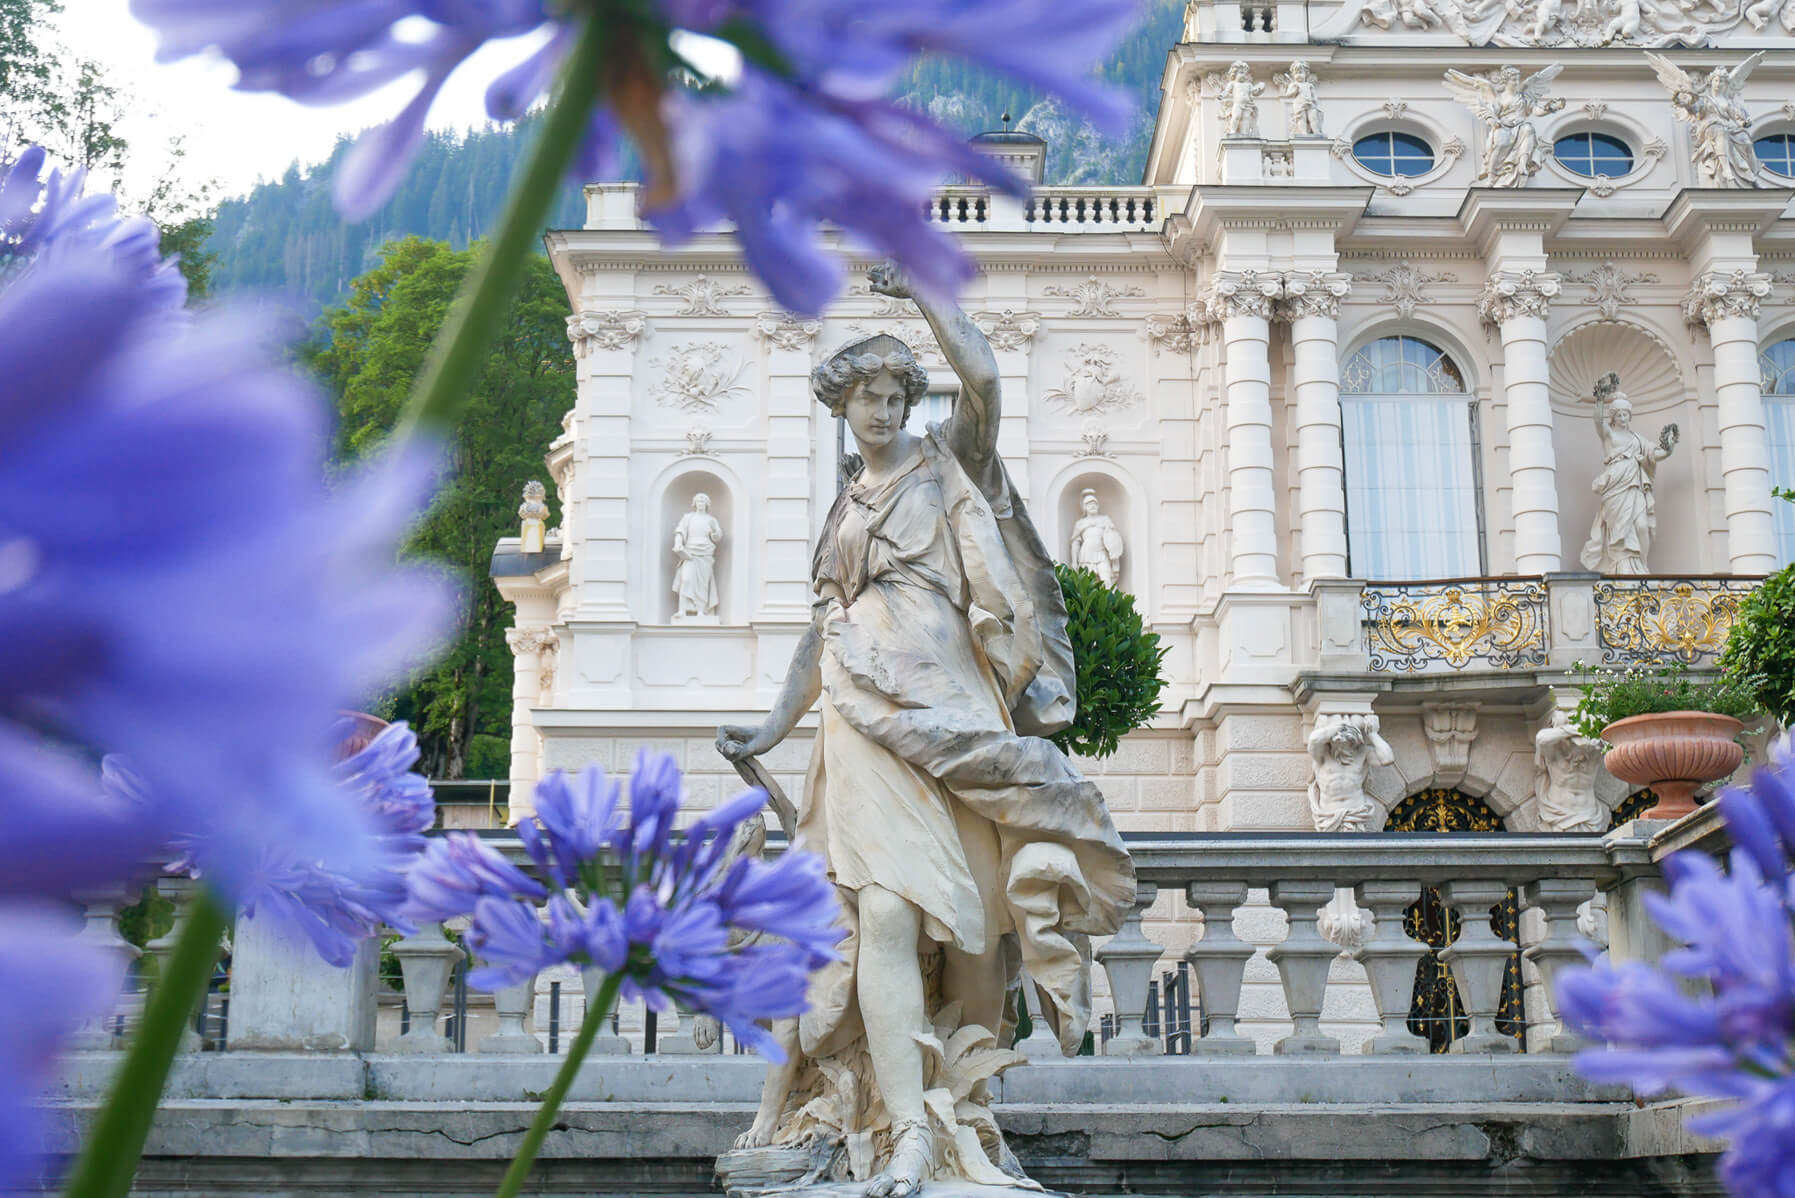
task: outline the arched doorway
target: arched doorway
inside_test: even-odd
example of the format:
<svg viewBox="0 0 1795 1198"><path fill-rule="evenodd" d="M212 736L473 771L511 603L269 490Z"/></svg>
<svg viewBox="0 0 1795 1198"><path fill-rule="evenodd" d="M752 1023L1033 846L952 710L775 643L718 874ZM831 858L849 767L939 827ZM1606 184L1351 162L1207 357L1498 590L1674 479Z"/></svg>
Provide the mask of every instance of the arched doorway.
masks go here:
<svg viewBox="0 0 1795 1198"><path fill-rule="evenodd" d="M1445 906L1437 890L1427 886L1405 914L1404 929L1410 937L1427 943L1430 951L1419 961L1407 1028L1427 1040L1434 1053L1447 1052L1453 1041L1469 1033L1469 1020L1449 966L1439 959L1439 951L1456 941L1461 931L1461 918ZM1385 831L1441 833L1506 831L1499 816L1482 799L1455 789L1432 788L1410 795L1390 811ZM1492 931L1517 945L1506 966L1496 1023L1499 1031L1515 1038L1524 1052L1526 1026L1521 978L1518 926L1518 896L1511 890L1488 912Z"/></svg>

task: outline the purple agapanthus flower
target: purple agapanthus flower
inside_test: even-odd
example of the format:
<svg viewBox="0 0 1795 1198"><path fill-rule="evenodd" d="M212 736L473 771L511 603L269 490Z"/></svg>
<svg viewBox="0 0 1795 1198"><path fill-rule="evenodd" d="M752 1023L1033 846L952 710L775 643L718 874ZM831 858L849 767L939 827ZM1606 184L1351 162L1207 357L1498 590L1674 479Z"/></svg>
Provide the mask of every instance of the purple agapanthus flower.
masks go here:
<svg viewBox="0 0 1795 1198"><path fill-rule="evenodd" d="M24 902L0 903L0 1026L6 1030L0 1037L0 1193L35 1192L50 1133L42 1096L55 1079L57 1058L72 1032L84 1021L107 1014L119 991L123 973L119 962L71 937L66 914Z"/></svg>
<svg viewBox="0 0 1795 1198"><path fill-rule="evenodd" d="M136 275L147 292L172 308L179 308L186 299L186 284L173 259L160 254L158 229L147 217L121 218L116 214L116 201L110 194L84 195L85 171L53 169L44 174L48 159L43 147L31 146L10 163L0 156L0 277L50 254L97 251L115 257L122 267Z"/></svg>
<svg viewBox="0 0 1795 1198"><path fill-rule="evenodd" d="M1719 805L1736 845L1727 868L1694 850L1673 856L1664 863L1670 894L1646 896L1650 916L1680 946L1655 963L1597 960L1587 969L1566 970L1556 984L1558 1003L1568 1027L1608 1046L1578 1056L1578 1070L1595 1080L1629 1083L1644 1094L1667 1091L1726 1100L1730 1106L1689 1121L1692 1130L1726 1139L1719 1176L1735 1195L1795 1194L1795 948L1795 897L1790 887L1795 826L1795 792L1780 753L1771 767L1757 770L1749 787L1728 788Z"/></svg>
<svg viewBox="0 0 1795 1198"><path fill-rule="evenodd" d="M535 33L542 44L487 89L487 112L497 120L515 120L548 91L584 20L604 23L613 40L605 81L576 164L584 182L608 159L620 127L629 130L650 170L644 208L669 240L685 239L697 225L733 220L748 262L784 307L812 315L840 289L842 269L822 248L819 225L830 221L852 239L893 256L920 288L946 292L964 281L971 269L951 239L926 227L919 200L950 174L970 174L1012 191L1023 184L938 125L886 99L907 68L922 56L951 56L1060 96L1107 128L1119 128L1130 107L1122 95L1091 77L1090 69L1139 18L1140 0L916 0L882 5L860 0L576 0L132 0L132 12L158 32L164 61L215 48L238 66L240 89L279 92L305 103L328 104L359 96L416 71L419 88L399 116L360 139L335 179L338 211L358 219L385 203L422 140L428 111L446 79L489 41ZM677 49L681 32L732 41L745 52L739 77L690 90Z"/></svg>
<svg viewBox="0 0 1795 1198"><path fill-rule="evenodd" d="M411 876L411 919L434 922L471 914L467 943L483 964L468 976L474 986L493 990L521 982L550 965L566 962L623 975L622 993L664 1011L670 1003L718 1017L742 1041L775 1058L780 1049L757 1021L801 1013L810 972L836 956L838 903L818 857L795 847L771 862L732 853L739 828L766 802L762 791L750 791L701 816L678 834L680 776L670 757L642 752L631 779L628 822L618 818L618 785L595 766L574 776L554 772L535 788L537 818L518 825L524 851L545 887L472 834L455 833L433 841Z"/></svg>
<svg viewBox="0 0 1795 1198"><path fill-rule="evenodd" d="M326 410L319 394L282 363L261 327L227 311L188 321L112 238L51 238L0 287L0 506L0 757L18 769L6 778L20 828L55 822L64 749L122 752L156 795L147 819L136 825L143 860L182 835L197 836L195 860L229 901L253 901L267 845L344 877L377 879L384 858L373 819L330 775L329 733L337 710L415 655L446 624L448 596L423 573L395 572L392 546L422 501L434 467L422 450L330 488L325 481ZM0 851L0 877L27 875L59 847L15 834Z"/></svg>

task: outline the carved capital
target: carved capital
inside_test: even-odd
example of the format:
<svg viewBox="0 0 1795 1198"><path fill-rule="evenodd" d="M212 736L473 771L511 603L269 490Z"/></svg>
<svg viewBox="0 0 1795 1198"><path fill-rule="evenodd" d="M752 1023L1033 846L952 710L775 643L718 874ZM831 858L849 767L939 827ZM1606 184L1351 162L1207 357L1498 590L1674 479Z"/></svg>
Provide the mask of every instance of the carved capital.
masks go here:
<svg viewBox="0 0 1795 1198"><path fill-rule="evenodd" d="M1324 317L1337 320L1341 303L1351 292L1351 277L1346 273L1313 270L1286 273L1283 277L1283 295L1276 305L1275 313L1278 318L1291 321L1304 317Z"/></svg>
<svg viewBox="0 0 1795 1198"><path fill-rule="evenodd" d="M1234 316L1247 316L1270 319L1276 303L1284 294L1284 279L1278 272L1248 269L1237 271L1221 271L1209 277L1192 306L1192 315L1208 323L1218 323Z"/></svg>
<svg viewBox="0 0 1795 1198"><path fill-rule="evenodd" d="M1717 271L1704 273L1694 280L1682 303L1685 320L1691 324L1709 325L1716 320L1728 317L1757 318L1761 301L1770 294L1773 283L1770 273L1736 269L1729 272Z"/></svg>
<svg viewBox="0 0 1795 1198"><path fill-rule="evenodd" d="M609 350L624 349L634 344L646 327L645 313L633 311L582 311L567 318L567 332L577 358L583 358L594 348Z"/></svg>
<svg viewBox="0 0 1795 1198"><path fill-rule="evenodd" d="M754 333L763 340L780 349L802 351L809 349L821 327L821 321L797 317L782 311L757 314Z"/></svg>
<svg viewBox="0 0 1795 1198"><path fill-rule="evenodd" d="M1561 279L1558 273L1527 268L1519 271L1499 271L1492 274L1487 281L1479 301L1479 312L1484 322L1499 325L1517 317L1545 318L1551 300L1561 292Z"/></svg>
<svg viewBox="0 0 1795 1198"><path fill-rule="evenodd" d="M1155 348L1177 353L1187 353L1204 340L1203 328L1198 317L1190 313L1180 313L1173 315L1151 315L1146 318L1144 326L1145 334Z"/></svg>
<svg viewBox="0 0 1795 1198"><path fill-rule="evenodd" d="M999 312L981 312L974 314L973 319L995 349L1007 351L1026 349L1039 329L1041 318L1039 313L1030 311L1018 312L1007 308Z"/></svg>
<svg viewBox="0 0 1795 1198"><path fill-rule="evenodd" d="M546 628L531 629L513 628L506 630L505 638L515 657L522 658L526 656L539 657L548 652L553 652L558 646L558 641L553 631Z"/></svg>

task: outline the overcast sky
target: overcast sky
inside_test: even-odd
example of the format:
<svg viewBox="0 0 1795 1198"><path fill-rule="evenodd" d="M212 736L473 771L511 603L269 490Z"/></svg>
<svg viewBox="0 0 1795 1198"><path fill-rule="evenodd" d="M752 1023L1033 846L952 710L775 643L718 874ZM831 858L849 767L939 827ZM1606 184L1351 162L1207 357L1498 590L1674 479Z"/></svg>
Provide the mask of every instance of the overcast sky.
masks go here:
<svg viewBox="0 0 1795 1198"><path fill-rule="evenodd" d="M308 165L326 158L338 135L378 123L400 109L416 84L405 80L355 103L331 108L307 108L277 96L232 91L235 69L225 62L194 59L172 64L155 63L153 34L130 18L128 0L67 0L58 22L63 42L77 55L99 61L136 99L123 130L143 171L152 173L161 166L161 149L171 135L186 133L188 154L184 173L190 186L216 179L226 196L242 194L260 178L277 178L294 159ZM461 128L484 123L483 87L498 71L524 57L536 43L528 38L487 47L453 77L431 111L432 128Z"/></svg>

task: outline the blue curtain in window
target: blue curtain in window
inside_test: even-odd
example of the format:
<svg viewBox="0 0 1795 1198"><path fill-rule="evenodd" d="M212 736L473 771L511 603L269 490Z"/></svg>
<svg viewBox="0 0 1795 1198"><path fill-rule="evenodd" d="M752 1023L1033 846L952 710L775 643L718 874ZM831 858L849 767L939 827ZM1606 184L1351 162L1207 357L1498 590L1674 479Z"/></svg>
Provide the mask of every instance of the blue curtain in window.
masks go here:
<svg viewBox="0 0 1795 1198"><path fill-rule="evenodd" d="M1772 487L1795 488L1795 339L1777 342L1763 352L1760 358ZM1779 558L1784 564L1795 560L1795 504L1777 500L1772 505Z"/></svg>
<svg viewBox="0 0 1795 1198"><path fill-rule="evenodd" d="M1342 396L1349 545L1352 572L1356 577L1391 581L1475 576L1481 572L1478 547L1475 479L1467 395L1436 397L1410 394L1389 396Z"/></svg>

